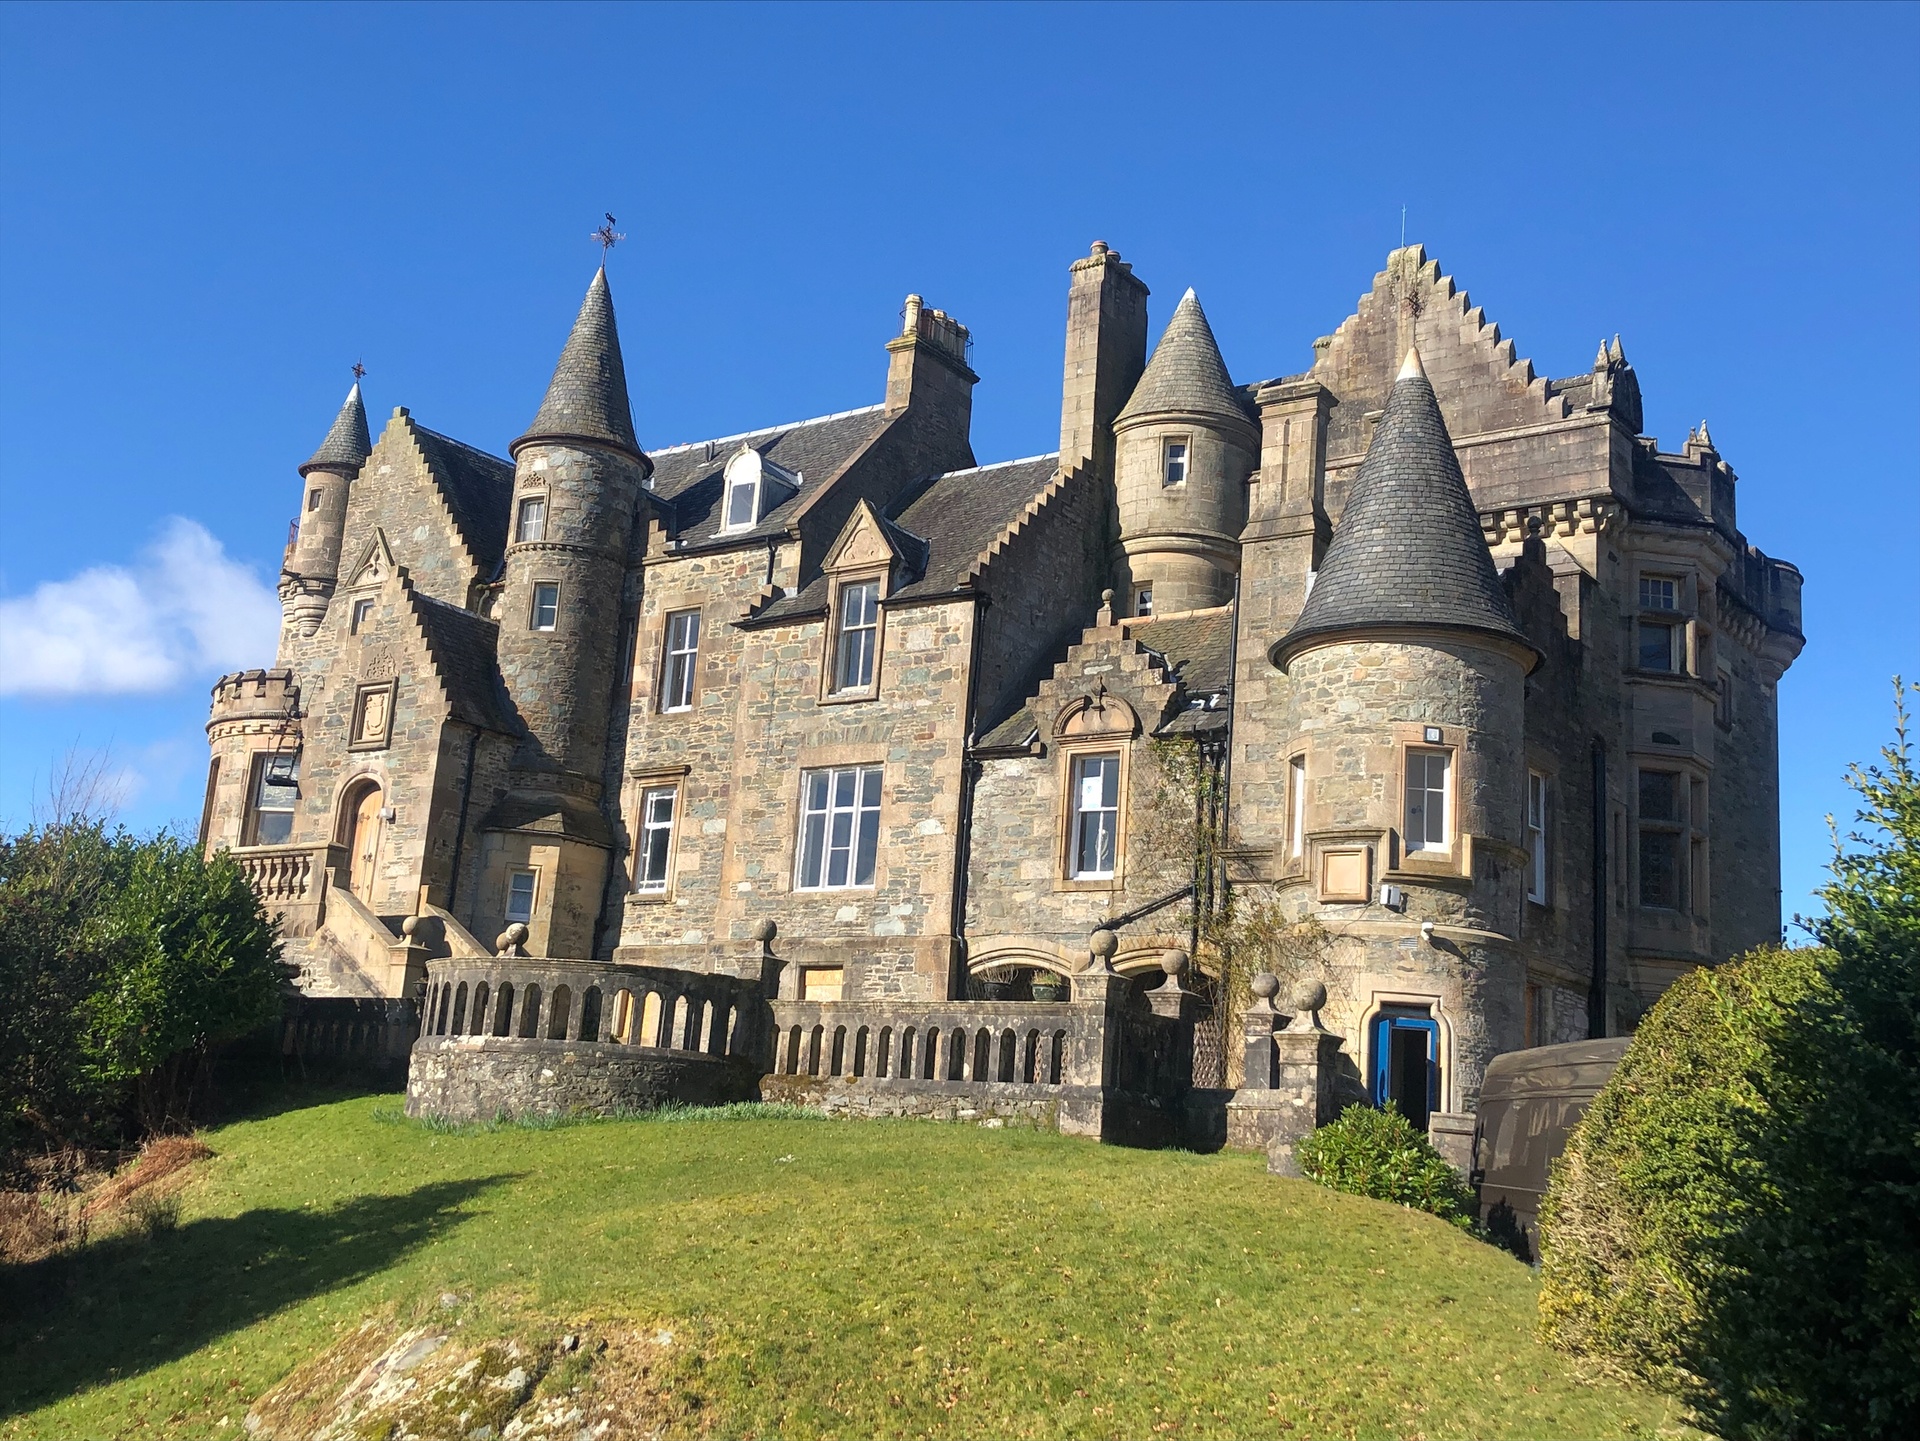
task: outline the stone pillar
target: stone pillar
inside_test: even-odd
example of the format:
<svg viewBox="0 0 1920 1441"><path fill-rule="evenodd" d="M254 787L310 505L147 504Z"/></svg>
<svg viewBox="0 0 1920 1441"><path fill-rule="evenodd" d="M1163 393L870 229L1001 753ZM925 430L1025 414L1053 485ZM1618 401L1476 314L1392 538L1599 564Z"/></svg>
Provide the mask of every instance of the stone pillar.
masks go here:
<svg viewBox="0 0 1920 1441"><path fill-rule="evenodd" d="M1476 1116L1471 1113L1447 1112L1432 1112L1429 1121L1429 1138L1434 1147L1463 1178L1469 1177L1473 1164L1474 1137L1476 1128Z"/></svg>

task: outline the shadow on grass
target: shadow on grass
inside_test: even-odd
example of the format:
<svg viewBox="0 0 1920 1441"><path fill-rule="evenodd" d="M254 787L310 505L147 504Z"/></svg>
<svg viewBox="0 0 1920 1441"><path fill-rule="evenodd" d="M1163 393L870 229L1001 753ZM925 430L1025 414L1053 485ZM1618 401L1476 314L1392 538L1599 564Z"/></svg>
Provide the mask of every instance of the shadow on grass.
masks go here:
<svg viewBox="0 0 1920 1441"><path fill-rule="evenodd" d="M498 1175L423 1186L401 1195L360 1196L329 1209L256 1209L231 1218L209 1218L147 1236L128 1232L34 1264L0 1268L0 1417L11 1416L90 1387L148 1371L288 1306L359 1281L465 1222L470 1201L512 1176Z"/></svg>

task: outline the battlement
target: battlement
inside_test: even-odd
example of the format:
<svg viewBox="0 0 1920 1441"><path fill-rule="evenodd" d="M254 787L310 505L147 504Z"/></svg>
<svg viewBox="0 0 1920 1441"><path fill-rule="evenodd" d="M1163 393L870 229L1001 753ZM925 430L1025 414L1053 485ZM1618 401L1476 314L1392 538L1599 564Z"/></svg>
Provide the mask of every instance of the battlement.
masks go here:
<svg viewBox="0 0 1920 1441"><path fill-rule="evenodd" d="M248 720L284 720L299 715L300 688L291 671L284 669L252 669L223 676L213 687L209 725Z"/></svg>

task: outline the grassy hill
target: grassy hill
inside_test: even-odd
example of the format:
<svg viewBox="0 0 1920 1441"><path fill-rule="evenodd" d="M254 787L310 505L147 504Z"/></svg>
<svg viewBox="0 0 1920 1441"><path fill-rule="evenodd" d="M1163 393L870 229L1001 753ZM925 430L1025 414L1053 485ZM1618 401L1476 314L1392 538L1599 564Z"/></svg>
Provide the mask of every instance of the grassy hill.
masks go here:
<svg viewBox="0 0 1920 1441"><path fill-rule="evenodd" d="M1618 1384L1585 1382L1533 1340L1535 1287L1527 1268L1434 1219L1266 1175L1261 1157L1130 1151L1038 1132L910 1122L848 1122L758 1113L445 1131L404 1120L393 1097L359 1097L280 1111L206 1133L216 1156L193 1169L177 1226L98 1239L84 1249L6 1273L0 1345L0 1436L234 1436L254 1400L372 1316L545 1344L562 1332L624 1327L651 1338L645 1403L669 1435L1644 1437L1681 1429L1671 1402Z"/></svg>

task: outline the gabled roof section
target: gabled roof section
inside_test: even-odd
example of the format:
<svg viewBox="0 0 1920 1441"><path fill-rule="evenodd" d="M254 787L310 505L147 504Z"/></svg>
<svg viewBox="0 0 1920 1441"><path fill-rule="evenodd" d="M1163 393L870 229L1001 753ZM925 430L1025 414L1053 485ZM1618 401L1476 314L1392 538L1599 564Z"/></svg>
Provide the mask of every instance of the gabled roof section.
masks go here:
<svg viewBox="0 0 1920 1441"><path fill-rule="evenodd" d="M592 280L540 408L528 430L509 448L516 453L521 446L541 440L583 439L608 444L639 458L615 317L605 270L601 268Z"/></svg>
<svg viewBox="0 0 1920 1441"><path fill-rule="evenodd" d="M1190 695L1222 694L1230 689L1234 621L1231 605L1167 616L1130 618L1122 622L1126 636L1164 659L1170 672Z"/></svg>
<svg viewBox="0 0 1920 1441"><path fill-rule="evenodd" d="M924 568L927 552L926 542L887 520L869 501L862 499L820 563L823 572L880 564L904 567L916 575Z"/></svg>
<svg viewBox="0 0 1920 1441"><path fill-rule="evenodd" d="M339 470L349 474L356 474L371 452L372 445L360 386L356 379L327 435L312 457L298 469L302 477L317 469Z"/></svg>
<svg viewBox="0 0 1920 1441"><path fill-rule="evenodd" d="M974 584L996 547L1002 545L1051 486L1058 471L1056 454L943 473L904 499L896 514L878 516L908 567L909 577L891 591L888 603L950 594ZM830 581L824 574L793 595L775 600L751 618L754 623L798 620L825 612Z"/></svg>
<svg viewBox="0 0 1920 1441"><path fill-rule="evenodd" d="M1156 413L1218 415L1251 424L1251 418L1241 393L1232 382L1208 322L1194 291L1190 287L1179 302L1135 389L1117 417L1117 422Z"/></svg>
<svg viewBox="0 0 1920 1441"><path fill-rule="evenodd" d="M819 493L874 441L889 423L883 404L807 420L653 451L652 495L672 517L674 532L684 546L755 541L786 530L810 498ZM798 490L764 514L753 528L721 534L725 464L744 444L802 480Z"/></svg>
<svg viewBox="0 0 1920 1441"><path fill-rule="evenodd" d="M516 737L523 729L499 674L497 656L497 623L420 593L402 575L403 584L454 717L468 724Z"/></svg>
<svg viewBox="0 0 1920 1441"><path fill-rule="evenodd" d="M413 423L412 436L471 556L481 579L491 578L504 556L514 482L514 467L511 463Z"/></svg>
<svg viewBox="0 0 1920 1441"><path fill-rule="evenodd" d="M1290 658L1316 639L1376 630L1430 629L1479 632L1531 649L1496 571L1438 404L1417 350L1410 350L1392 388L1324 560L1296 623L1270 654L1283 670Z"/></svg>

